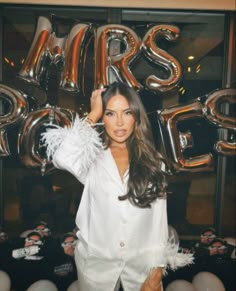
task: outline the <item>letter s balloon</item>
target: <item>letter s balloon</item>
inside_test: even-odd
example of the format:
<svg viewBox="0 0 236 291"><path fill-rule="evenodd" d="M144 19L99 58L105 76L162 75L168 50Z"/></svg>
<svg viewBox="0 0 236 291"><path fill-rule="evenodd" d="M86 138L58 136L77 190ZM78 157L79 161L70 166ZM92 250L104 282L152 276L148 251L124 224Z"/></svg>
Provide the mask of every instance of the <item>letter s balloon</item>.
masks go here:
<svg viewBox="0 0 236 291"><path fill-rule="evenodd" d="M180 35L180 31L178 27L170 25L157 25L149 29L145 35L142 41L141 45L141 49L150 61L166 69L169 75L168 79L162 79L156 76L152 75L148 76L146 80L146 84L149 89L157 91L164 92L171 90L177 86L181 78L182 73L182 69L180 63L172 56L163 50L159 48L156 44L156 40L159 38L164 38L169 41L173 41L177 39Z"/></svg>

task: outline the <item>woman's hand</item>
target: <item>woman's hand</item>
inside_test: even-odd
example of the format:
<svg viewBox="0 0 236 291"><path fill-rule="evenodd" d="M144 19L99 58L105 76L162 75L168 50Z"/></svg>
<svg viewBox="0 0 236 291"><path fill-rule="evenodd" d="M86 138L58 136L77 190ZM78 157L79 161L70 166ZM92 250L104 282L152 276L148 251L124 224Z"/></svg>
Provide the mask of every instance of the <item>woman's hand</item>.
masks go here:
<svg viewBox="0 0 236 291"><path fill-rule="evenodd" d="M162 277L162 268L160 267L156 267L158 268L153 269L150 274L146 279L143 284L140 291L162 291L162 283L161 285Z"/></svg>
<svg viewBox="0 0 236 291"><path fill-rule="evenodd" d="M101 93L106 89L97 89L93 91L90 100L90 104L91 110L87 117L88 121L91 123L95 123L102 117L103 113L103 109L102 98Z"/></svg>

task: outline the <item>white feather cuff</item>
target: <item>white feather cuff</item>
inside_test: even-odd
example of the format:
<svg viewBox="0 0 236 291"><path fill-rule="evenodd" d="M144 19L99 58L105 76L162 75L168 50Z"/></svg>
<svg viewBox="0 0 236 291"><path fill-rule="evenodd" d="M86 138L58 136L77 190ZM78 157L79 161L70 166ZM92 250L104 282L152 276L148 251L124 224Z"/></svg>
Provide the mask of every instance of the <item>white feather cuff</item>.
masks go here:
<svg viewBox="0 0 236 291"><path fill-rule="evenodd" d="M194 257L193 253L188 252L190 253L184 252L179 250L179 245L169 241L164 250L163 257L165 258L163 262L164 264L164 268L165 270L170 269L174 271L175 270L181 267L183 267L192 264L194 260Z"/></svg>
<svg viewBox="0 0 236 291"><path fill-rule="evenodd" d="M194 254L190 252L185 252L179 248L179 244L174 242L174 238L169 237L169 238L166 244L160 245L159 247L155 248L150 252L148 254L148 258L146 253L145 258L149 263L148 264L148 269L147 271L149 272L158 267L162 267L164 276L168 273L168 269L174 271L182 267L187 266L194 263Z"/></svg>
<svg viewBox="0 0 236 291"><path fill-rule="evenodd" d="M43 145L46 146L46 152L48 160L51 160L57 168L62 168L68 170L77 176L78 176L85 171L87 171L94 160L103 148L101 139L98 132L93 128L89 125L86 119L80 119L78 115L77 115L71 127L64 128L57 125L50 125L46 132L42 133L42 138L41 140Z"/></svg>

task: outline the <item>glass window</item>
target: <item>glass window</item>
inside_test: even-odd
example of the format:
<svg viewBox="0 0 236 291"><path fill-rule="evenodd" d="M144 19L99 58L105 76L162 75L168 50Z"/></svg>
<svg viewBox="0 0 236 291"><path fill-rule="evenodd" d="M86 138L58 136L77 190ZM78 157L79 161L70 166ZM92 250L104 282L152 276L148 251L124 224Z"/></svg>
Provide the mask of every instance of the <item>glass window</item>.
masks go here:
<svg viewBox="0 0 236 291"><path fill-rule="evenodd" d="M58 69L51 67L50 76L44 75L45 79L41 81L41 86L19 80L18 75L27 57L36 31L37 20L39 16L49 17L53 25L53 31L59 39L66 37L75 23L86 23L95 28L103 24L116 23L129 27L142 39L150 28L160 24L173 25L179 28L179 36L174 42L163 38L156 39L156 45L180 62L182 70L181 80L173 89L162 92L151 90L146 86L146 79L149 75L153 74L162 78L168 76L168 72L162 66L158 66L142 54L133 62L130 69L137 80L144 88L140 93L152 124L157 146L161 148L165 155L166 145L162 143L160 129L157 120L157 112L161 112L165 109L177 106L183 106L197 100L202 103L212 91L222 88L222 82L226 55L225 46L225 13L166 11L131 9L113 9L103 8L67 7L21 6L2 6L3 26L3 83L18 88L27 94L31 109L39 108L45 105L45 90L53 104L67 109L86 111L89 105L89 97L94 85L94 56L93 35L89 38L88 47L81 48L86 51L86 57L83 74L84 95L58 90ZM194 117L190 120L181 122L178 126L178 132L191 132L195 146L183 151L185 158L211 153L213 157L213 165L210 169L202 171L173 171L170 177L170 193L168 197L168 209L169 223L175 226L178 232L183 235L198 235L204 227L214 225L217 156L214 150L214 145L217 140L217 128L203 118ZM24 215L28 216L29 202L38 201L34 207L42 210L44 217L56 225L61 215L67 216L69 222L74 221L74 217L81 198L82 186L69 174L62 171L50 171L50 187L38 195L27 193L27 181L41 175L40 169L33 169L22 165L17 150L17 138L20 124L11 127L11 134L7 133L11 155L4 159L4 173L5 217L6 221L26 219ZM228 233L232 232L235 210L231 203L233 192L235 172L229 170L232 175L227 176L227 181L224 207L230 206L230 216L225 216L224 225ZM228 168L233 169L233 158L229 157ZM4 105L5 111L9 105L6 101ZM226 214L228 208L223 208Z"/></svg>

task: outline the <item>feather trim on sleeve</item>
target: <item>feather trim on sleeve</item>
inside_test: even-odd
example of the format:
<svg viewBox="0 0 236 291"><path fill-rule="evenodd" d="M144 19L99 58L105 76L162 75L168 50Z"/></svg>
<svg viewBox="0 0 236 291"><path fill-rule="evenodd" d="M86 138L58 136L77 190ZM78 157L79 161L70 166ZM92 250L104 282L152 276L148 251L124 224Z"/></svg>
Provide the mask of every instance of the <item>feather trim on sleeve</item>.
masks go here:
<svg viewBox="0 0 236 291"><path fill-rule="evenodd" d="M193 264L194 260L194 254L189 252L186 252L182 250L180 250L179 245L180 244L177 244L170 238L164 250L164 252L163 256L165 259L163 263L164 263L164 275L166 271L167 272L168 269L170 269L174 271L181 267L187 266L188 265Z"/></svg>
<svg viewBox="0 0 236 291"><path fill-rule="evenodd" d="M80 119L78 115L77 115L71 127L65 128L61 127L57 125L50 125L46 132L42 133L42 143L46 148L46 152L48 160L51 160L59 169L58 164L58 160L63 160L63 164L68 164L68 168L73 168L73 172L79 173L84 171L88 169L96 157L101 151L103 147L101 139L98 132L93 128L89 125L86 119Z"/></svg>
<svg viewBox="0 0 236 291"><path fill-rule="evenodd" d="M163 272L163 275L167 275L169 270L175 271L179 268L190 265L194 263L194 253L184 251L179 247L179 243L176 243L174 237L170 236L165 244L160 245L156 247L151 251L150 252L146 252L145 257L148 263L147 268L147 272L151 272L156 269L156 268L161 267ZM147 258L147 253L148 253L148 257Z"/></svg>
<svg viewBox="0 0 236 291"><path fill-rule="evenodd" d="M152 253L152 257L150 262L152 261L149 271L150 272L156 268L158 267L162 267L163 271L163 275L167 275L169 269L174 271L182 267L193 264L194 262L194 254L190 252L185 252L179 248L179 243L176 243L174 237L169 237L169 238L166 244L161 247L159 247Z"/></svg>

